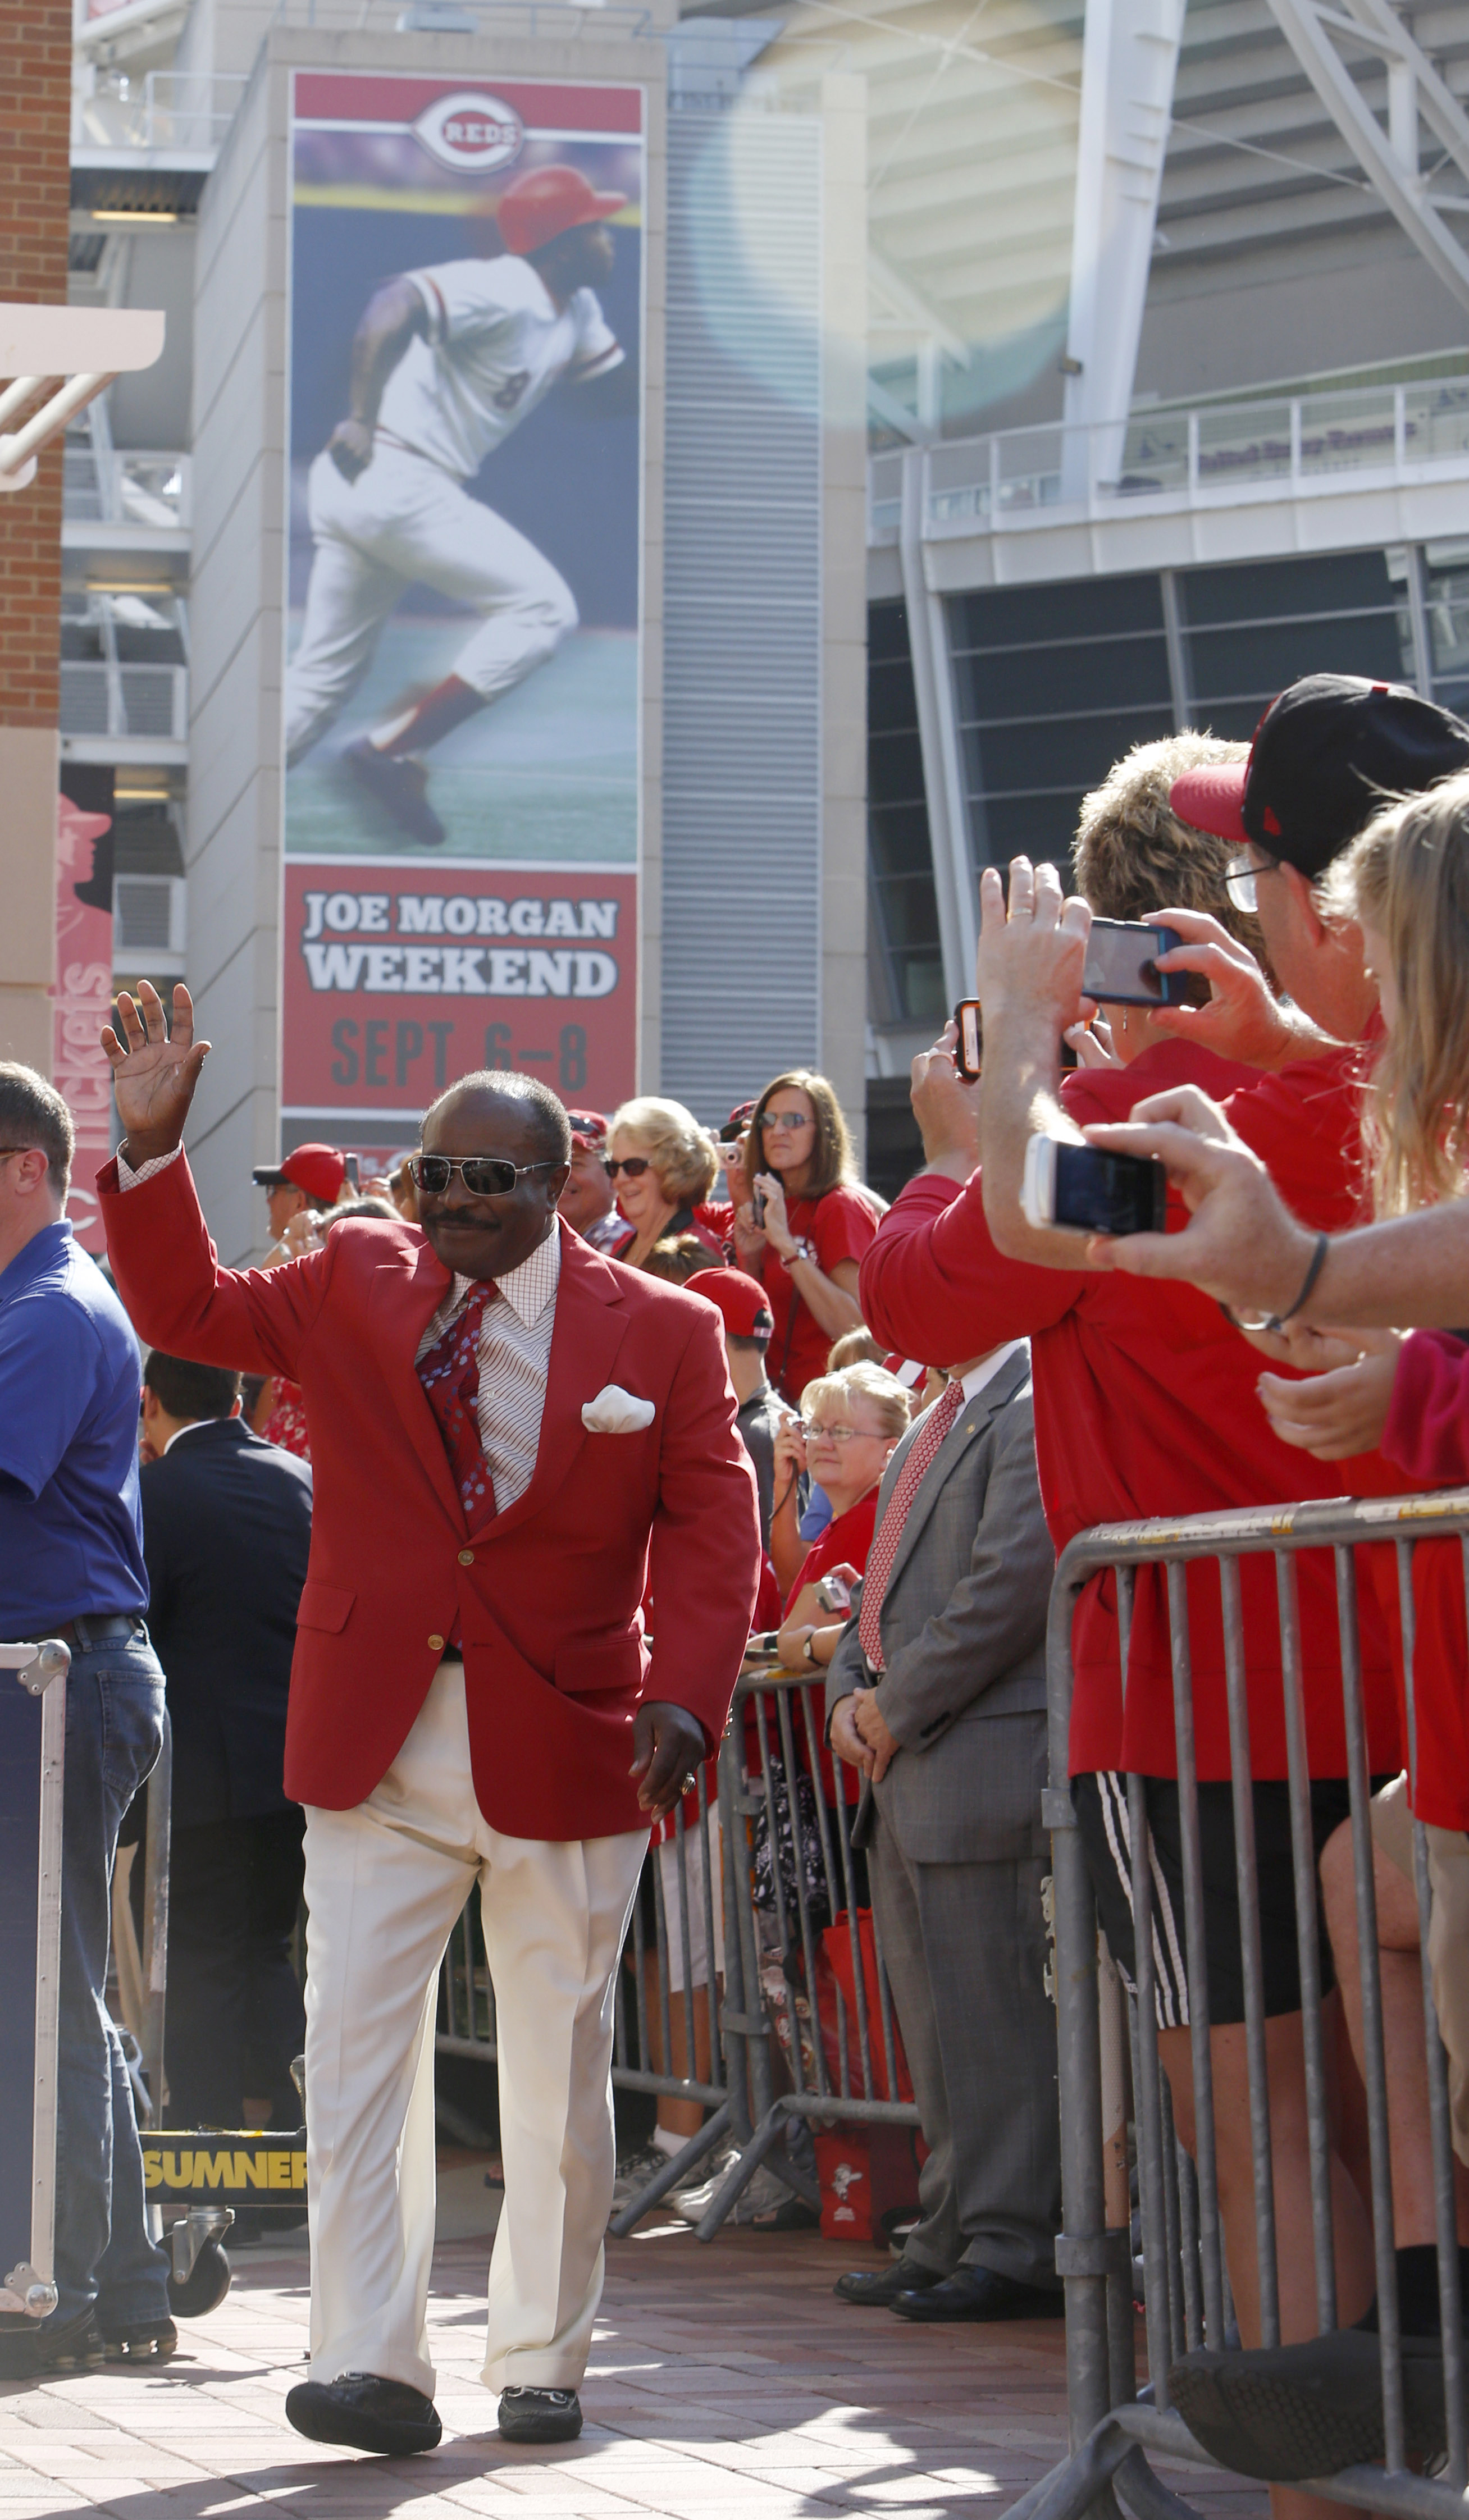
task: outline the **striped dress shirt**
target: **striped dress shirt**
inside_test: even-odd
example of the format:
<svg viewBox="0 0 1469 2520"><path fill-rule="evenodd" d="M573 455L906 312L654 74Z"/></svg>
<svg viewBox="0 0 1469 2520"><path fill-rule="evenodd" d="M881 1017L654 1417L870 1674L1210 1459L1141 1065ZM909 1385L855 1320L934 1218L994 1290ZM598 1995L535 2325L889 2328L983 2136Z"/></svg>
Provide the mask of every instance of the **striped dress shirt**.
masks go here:
<svg viewBox="0 0 1469 2520"><path fill-rule="evenodd" d="M478 1415L481 1444L491 1475L497 1511L503 1511L524 1494L533 1477L538 1452L561 1258L559 1223L526 1261L497 1280L497 1296L485 1307L477 1349L479 1371ZM425 1328L416 1353L416 1365L441 1339L463 1309L476 1282L457 1273L451 1289Z"/></svg>

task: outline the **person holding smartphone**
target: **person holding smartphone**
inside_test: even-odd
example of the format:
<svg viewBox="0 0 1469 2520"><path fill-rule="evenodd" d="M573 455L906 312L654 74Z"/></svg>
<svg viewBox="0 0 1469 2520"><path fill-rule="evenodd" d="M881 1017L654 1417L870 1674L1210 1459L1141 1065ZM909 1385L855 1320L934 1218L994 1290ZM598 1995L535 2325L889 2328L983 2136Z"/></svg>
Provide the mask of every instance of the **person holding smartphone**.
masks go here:
<svg viewBox="0 0 1469 2520"><path fill-rule="evenodd" d="M763 1283L776 1322L769 1363L773 1383L793 1404L798 1404L807 1385L824 1371L831 1342L864 1323L857 1287L859 1262L875 1234L881 1203L857 1181L855 1159L843 1113L828 1079L805 1069L783 1073L765 1088L750 1116L744 1151L746 1197L734 1207L735 1261Z"/></svg>
<svg viewBox="0 0 1469 2520"><path fill-rule="evenodd" d="M1182 1290L1140 1289L1088 1267L1086 1238L1028 1225L1019 1208L1027 1148L1038 1131L1083 1146L1086 1123L1123 1119L1146 1094L1188 1083L1215 1096L1316 1230L1350 1223L1358 1203L1359 1047L1376 1004L1357 948L1321 919L1316 882L1369 816L1375 791L1428 785L1469 750L1469 730L1417 698L1343 677L1310 677L1273 703L1247 760L1197 736L1139 749L1086 805L1076 856L1083 898L1063 904L1055 870L1013 861L1007 906L997 870L985 870L978 981L985 1031L980 1172L970 1171L976 1118L965 1102L957 1159L948 1153L942 1104L958 1080L923 1077L929 1175L905 1189L862 1271L863 1307L875 1331L907 1346L917 1331L957 1352L1002 1335L1032 1335L1041 1487L1056 1550L1091 1525L1340 1494L1344 1480L1279 1442L1254 1398L1255 1364L1219 1307ZM1122 1772L1145 1777L1164 1929L1158 2034L1183 2141L1193 2139L1187 1986L1172 1956L1182 1948L1181 1843L1174 1740L1170 1629L1161 1578L1146 1569L1135 1587L1124 1715L1112 1579L1090 1586L1078 1609L1070 1763L1077 1815L1113 1958L1132 1970L1130 1887L1117 1852ZM1315 2333L1302 2032L1275 1591L1266 1563L1243 1571L1242 1597L1262 1911L1277 1917L1265 1948L1283 2335ZM1238 1930L1220 1593L1201 1569L1189 1577L1190 1639L1206 1887L1225 1920L1211 1955L1209 1991L1221 2202L1242 2339L1260 2340ZM1200 936L1168 961L1210 979L1211 1005L1149 1010L1145 1048L1122 1069L1087 1068L1061 1080L1060 1042L1080 1016L1090 913L1113 916L1128 817L1112 810L1131 786L1138 833L1173 829L1180 893L1155 856L1153 917ZM1330 1572L1301 1560L1299 1628L1316 1852L1348 1809L1338 1630ZM1364 1594L1359 1637L1369 1768L1383 1776L1402 1764L1387 1624ZM1331 2174L1340 2317L1357 2319L1372 2299L1371 2236L1361 2200L1339 2157ZM1289 1011L1274 996L1259 964L1209 919L1204 881L1256 913ZM1352 1486L1400 1489L1402 1475L1367 1459ZM1277 2520L1323 2507L1277 2487Z"/></svg>

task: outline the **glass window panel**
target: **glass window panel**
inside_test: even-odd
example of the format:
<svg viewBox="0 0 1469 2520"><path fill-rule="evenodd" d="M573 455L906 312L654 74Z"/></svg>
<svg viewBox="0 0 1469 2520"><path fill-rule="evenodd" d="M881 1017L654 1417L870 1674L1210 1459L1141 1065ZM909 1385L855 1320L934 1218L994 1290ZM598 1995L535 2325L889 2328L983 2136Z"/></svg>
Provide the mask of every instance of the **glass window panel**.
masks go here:
<svg viewBox="0 0 1469 2520"><path fill-rule="evenodd" d="M1434 675L1469 671L1469 553L1460 562L1445 566L1425 569L1425 595Z"/></svg>
<svg viewBox="0 0 1469 2520"><path fill-rule="evenodd" d="M980 854L980 863L1005 864L1012 855L1021 853L1068 868L1085 789L1079 788L1048 794L986 800L983 809L986 845Z"/></svg>
<svg viewBox="0 0 1469 2520"><path fill-rule="evenodd" d="M869 730L875 733L915 729L917 722L916 701L911 665L907 656L891 660L873 659L869 653L868 682Z"/></svg>
<svg viewBox="0 0 1469 2520"><path fill-rule="evenodd" d="M936 901L931 878L913 877L881 878L876 885L889 945L894 949L937 946L939 937Z"/></svg>
<svg viewBox="0 0 1469 2520"><path fill-rule="evenodd" d="M905 1016L911 1021L941 1025L950 1012L941 960L936 953L907 955L897 958L895 975L899 984Z"/></svg>
<svg viewBox="0 0 1469 2520"><path fill-rule="evenodd" d="M926 803L918 802L906 804L870 805L868 818L869 843L873 873L880 878L916 874L931 881L932 866Z"/></svg>
<svg viewBox="0 0 1469 2520"><path fill-rule="evenodd" d="M869 606L868 618L868 665L900 661L909 669L911 680L911 656L905 605L901 603L883 602Z"/></svg>
<svg viewBox="0 0 1469 2520"><path fill-rule="evenodd" d="M1085 719L1056 718L1035 725L986 728L981 736L967 729L963 737L972 787L989 801L997 791L1049 789L1061 785L1089 788L1102 780L1116 759L1134 743L1157 740L1174 732L1171 708Z"/></svg>
<svg viewBox="0 0 1469 2520"><path fill-rule="evenodd" d="M1163 628L1161 590L1155 573L1022 587L985 589L951 600L949 608L951 639L956 653L968 649L1008 649L1019 644L1063 643L1090 636L1111 639L1125 632Z"/></svg>
<svg viewBox="0 0 1469 2520"><path fill-rule="evenodd" d="M1369 551L1188 570L1178 579L1181 615L1189 625L1261 620L1388 606L1394 594L1383 552Z"/></svg>
<svg viewBox="0 0 1469 2520"><path fill-rule="evenodd" d="M1166 642L1161 634L1104 642L959 656L955 661L957 705L962 721L1049 716L1059 707L1074 712L1154 703L1172 708Z"/></svg>
<svg viewBox="0 0 1469 2520"><path fill-rule="evenodd" d="M1230 698L1260 695L1262 707L1285 686L1305 675L1322 672L1359 675L1374 680L1401 680L1405 666L1396 611L1383 614L1208 631L1191 630L1187 635L1189 693L1200 706L1216 694Z"/></svg>
<svg viewBox="0 0 1469 2520"><path fill-rule="evenodd" d="M876 803L904 803L925 798L920 743L916 731L906 733L870 736L868 745L869 795Z"/></svg>

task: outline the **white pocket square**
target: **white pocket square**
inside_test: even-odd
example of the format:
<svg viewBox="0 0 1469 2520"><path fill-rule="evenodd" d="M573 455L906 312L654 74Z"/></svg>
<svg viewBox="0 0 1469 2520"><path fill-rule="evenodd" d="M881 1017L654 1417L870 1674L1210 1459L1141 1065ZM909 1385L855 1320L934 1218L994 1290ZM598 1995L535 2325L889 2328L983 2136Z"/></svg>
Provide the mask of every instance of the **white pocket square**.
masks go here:
<svg viewBox="0 0 1469 2520"><path fill-rule="evenodd" d="M589 1431L615 1434L639 1431L650 1424L656 1413L652 1402L635 1396L616 1384L609 1384L581 1409L582 1420Z"/></svg>

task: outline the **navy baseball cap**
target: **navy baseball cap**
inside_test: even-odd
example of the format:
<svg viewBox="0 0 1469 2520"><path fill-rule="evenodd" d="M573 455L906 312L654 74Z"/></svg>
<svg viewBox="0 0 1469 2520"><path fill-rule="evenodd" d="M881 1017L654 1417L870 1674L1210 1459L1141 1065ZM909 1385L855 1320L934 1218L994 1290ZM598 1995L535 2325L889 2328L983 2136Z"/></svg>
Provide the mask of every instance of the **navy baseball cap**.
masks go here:
<svg viewBox="0 0 1469 2520"><path fill-rule="evenodd" d="M1302 678L1277 697L1259 723L1248 760L1213 764L1187 772L1170 788L1171 807L1180 821L1292 864L1310 879L1317 878L1380 808L1398 794L1421 792L1445 777L1469 768L1469 725L1408 688L1351 676L1320 674Z"/></svg>

